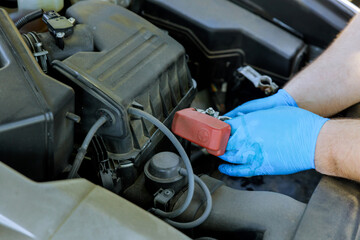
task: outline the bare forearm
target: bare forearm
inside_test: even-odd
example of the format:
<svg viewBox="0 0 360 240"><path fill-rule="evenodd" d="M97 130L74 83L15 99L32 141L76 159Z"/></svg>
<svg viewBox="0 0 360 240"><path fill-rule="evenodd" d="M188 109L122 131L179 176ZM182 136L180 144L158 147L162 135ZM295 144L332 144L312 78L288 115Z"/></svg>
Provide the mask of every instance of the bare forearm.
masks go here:
<svg viewBox="0 0 360 240"><path fill-rule="evenodd" d="M315 164L316 170L324 174L341 177L358 181L360 181L360 120L330 120L325 123L321 130L317 140L315 155Z"/></svg>
<svg viewBox="0 0 360 240"><path fill-rule="evenodd" d="M300 107L323 116L330 116L360 101L360 96L359 92L360 86L360 46L358 43L360 40L360 15L358 14L334 42L320 57L292 79L284 88L295 100Z"/></svg>

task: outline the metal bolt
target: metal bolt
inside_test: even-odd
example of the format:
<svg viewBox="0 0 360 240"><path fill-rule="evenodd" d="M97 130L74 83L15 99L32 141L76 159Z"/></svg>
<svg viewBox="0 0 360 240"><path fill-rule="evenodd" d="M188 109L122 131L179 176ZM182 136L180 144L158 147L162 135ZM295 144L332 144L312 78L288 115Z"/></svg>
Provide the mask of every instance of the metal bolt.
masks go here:
<svg viewBox="0 0 360 240"><path fill-rule="evenodd" d="M65 33L63 32L58 32L57 34L56 32L56 37L59 38L63 38L65 35Z"/></svg>
<svg viewBox="0 0 360 240"><path fill-rule="evenodd" d="M71 17L67 20L70 22L70 23L74 25L75 21L76 21L75 18Z"/></svg>

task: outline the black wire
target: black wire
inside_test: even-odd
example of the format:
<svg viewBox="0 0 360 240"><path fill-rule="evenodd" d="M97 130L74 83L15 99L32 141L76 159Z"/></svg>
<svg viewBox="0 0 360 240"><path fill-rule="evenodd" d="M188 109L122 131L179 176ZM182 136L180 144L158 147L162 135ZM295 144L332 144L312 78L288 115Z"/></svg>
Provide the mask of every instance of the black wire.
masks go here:
<svg viewBox="0 0 360 240"><path fill-rule="evenodd" d="M88 132L81 146L78 150L78 152L76 156L71 170L68 176L69 179L74 178L77 174L78 170L80 167L84 158L88 147L92 139L96 133L99 128L104 124L106 123L107 119L105 116L101 116L93 125L89 131Z"/></svg>
<svg viewBox="0 0 360 240"><path fill-rule="evenodd" d="M25 15L15 22L15 26L19 29L20 29L25 25L30 22L35 20L41 17L42 17L43 11L42 9L38 9Z"/></svg>
<svg viewBox="0 0 360 240"><path fill-rule="evenodd" d="M199 218L194 220L190 222L179 222L168 219L164 219L164 221L177 228L184 229L188 229L196 227L200 225L207 219L211 212L212 206L212 199L211 194L207 186L206 185L198 176L194 175L195 179L195 181L200 187L203 191L205 195L206 201L206 207L203 213ZM186 177L187 173L185 169L180 169L180 173Z"/></svg>

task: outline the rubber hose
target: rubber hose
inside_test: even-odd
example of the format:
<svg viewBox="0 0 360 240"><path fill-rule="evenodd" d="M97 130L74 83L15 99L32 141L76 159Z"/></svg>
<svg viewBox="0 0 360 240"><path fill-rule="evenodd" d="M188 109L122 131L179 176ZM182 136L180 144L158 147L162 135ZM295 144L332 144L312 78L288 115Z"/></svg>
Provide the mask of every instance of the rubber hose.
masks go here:
<svg viewBox="0 0 360 240"><path fill-rule="evenodd" d="M32 21L41 17L43 13L43 11L42 9L38 9L25 15L15 22L15 27L16 25L17 29L21 29L23 26Z"/></svg>
<svg viewBox="0 0 360 240"><path fill-rule="evenodd" d="M195 175L195 181L201 188L205 194L206 198L206 208L203 214L197 219L193 221L183 223L174 221L169 219L165 219L165 221L176 228L187 229L196 227L203 223L208 217L210 215L212 207L212 199L211 194L208 188L205 184L199 177ZM184 170L186 169L181 169L179 174L185 175L188 173Z"/></svg>
<svg viewBox="0 0 360 240"><path fill-rule="evenodd" d="M78 152L76 156L71 170L68 176L68 179L75 178L73 177L77 174L78 170L80 167L84 158L88 147L93 137L99 128L105 123L106 123L107 119L105 116L101 116L93 125L87 134L81 146L78 150Z"/></svg>
<svg viewBox="0 0 360 240"><path fill-rule="evenodd" d="M185 165L188 178L188 193L186 198L184 202L180 207L175 210L171 212L165 212L159 209L154 208L150 211L159 216L166 218L174 218L178 216L185 211L190 204L193 196L194 190L194 176L192 168L191 163L183 147L178 140L170 130L161 122L157 119L151 115L139 109L133 108L128 108L128 112L133 115L144 118L156 126L161 131L166 135L173 144L179 153Z"/></svg>

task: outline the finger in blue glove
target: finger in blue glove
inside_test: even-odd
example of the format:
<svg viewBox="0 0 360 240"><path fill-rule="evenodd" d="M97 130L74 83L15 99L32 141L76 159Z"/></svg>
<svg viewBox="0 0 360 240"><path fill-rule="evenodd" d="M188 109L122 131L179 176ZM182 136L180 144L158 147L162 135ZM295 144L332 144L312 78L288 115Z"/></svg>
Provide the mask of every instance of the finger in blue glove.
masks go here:
<svg viewBox="0 0 360 240"><path fill-rule="evenodd" d="M228 142L225 154L219 157L232 164L223 164L219 166L219 170L223 173L232 176L241 176L248 177L258 175L284 175L315 168L314 161L316 143L318 135L322 127L328 119L319 116L303 109L292 107L279 107L255 112L236 117L230 120L226 121L231 127L231 135Z"/></svg>
<svg viewBox="0 0 360 240"><path fill-rule="evenodd" d="M224 115L232 118L236 117L240 114L245 114L256 111L260 110L264 110L276 107L283 106L289 106L298 107L295 101L292 97L286 90L280 89L277 93L269 97L253 100L248 102L241 105L229 112Z"/></svg>

